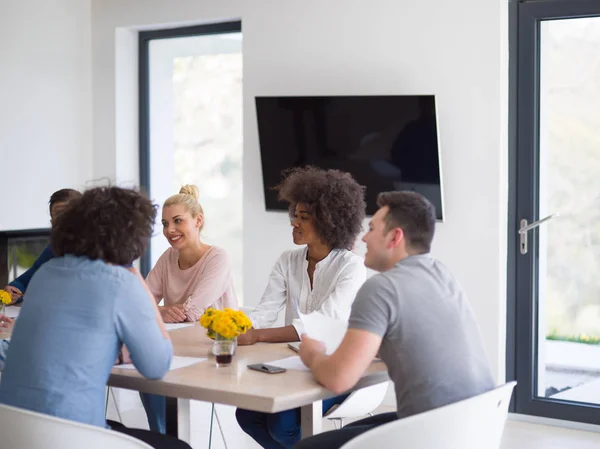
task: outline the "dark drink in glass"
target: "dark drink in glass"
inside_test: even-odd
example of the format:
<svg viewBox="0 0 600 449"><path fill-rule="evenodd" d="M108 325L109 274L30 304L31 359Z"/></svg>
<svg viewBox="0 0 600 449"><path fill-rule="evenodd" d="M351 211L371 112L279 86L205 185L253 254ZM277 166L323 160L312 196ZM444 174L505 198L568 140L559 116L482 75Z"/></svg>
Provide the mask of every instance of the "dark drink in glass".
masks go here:
<svg viewBox="0 0 600 449"><path fill-rule="evenodd" d="M216 362L219 367L222 366L227 366L231 364L233 356L230 354L223 354L221 355L216 355Z"/></svg>

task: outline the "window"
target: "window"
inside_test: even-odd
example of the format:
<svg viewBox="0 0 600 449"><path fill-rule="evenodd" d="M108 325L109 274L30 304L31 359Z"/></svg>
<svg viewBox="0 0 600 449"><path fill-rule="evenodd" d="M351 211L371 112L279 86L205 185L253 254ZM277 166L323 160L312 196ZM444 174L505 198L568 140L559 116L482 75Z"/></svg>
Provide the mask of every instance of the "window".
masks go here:
<svg viewBox="0 0 600 449"><path fill-rule="evenodd" d="M225 248L232 262L235 287L241 304L243 300L242 252L242 38L240 21L177 29L154 31L140 33L140 182L159 206L185 184L196 184L200 191L200 202L205 212L205 225L202 235L204 241ZM160 210L149 252L143 259L142 270L145 275L169 245L161 233Z"/></svg>

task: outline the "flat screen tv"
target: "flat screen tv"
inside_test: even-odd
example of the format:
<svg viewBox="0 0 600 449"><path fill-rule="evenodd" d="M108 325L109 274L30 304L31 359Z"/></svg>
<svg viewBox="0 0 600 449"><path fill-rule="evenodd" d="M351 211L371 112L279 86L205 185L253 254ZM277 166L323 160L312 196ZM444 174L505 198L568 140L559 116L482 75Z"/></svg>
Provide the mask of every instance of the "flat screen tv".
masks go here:
<svg viewBox="0 0 600 449"><path fill-rule="evenodd" d="M378 193L385 191L413 191L421 193L430 200L435 207L438 221L443 219L439 142L436 116L435 97L431 95L413 96L315 96L293 97L256 97L257 116L266 210L286 210L287 205L277 201L277 193L271 189L281 181L283 170L296 166L314 165L326 169L337 169L351 173L358 182L366 187L367 215L373 215L377 209L376 200Z"/></svg>

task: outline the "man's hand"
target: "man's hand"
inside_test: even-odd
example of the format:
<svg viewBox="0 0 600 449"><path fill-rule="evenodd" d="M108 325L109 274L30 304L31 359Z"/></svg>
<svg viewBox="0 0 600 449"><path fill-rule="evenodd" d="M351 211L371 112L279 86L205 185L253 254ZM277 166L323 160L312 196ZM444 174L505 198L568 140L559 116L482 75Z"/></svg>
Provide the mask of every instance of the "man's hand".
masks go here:
<svg viewBox="0 0 600 449"><path fill-rule="evenodd" d="M325 355L326 351L326 348L324 343L320 341L313 339L309 337L305 334L303 334L301 339L301 343L299 347L299 354L302 361L307 367L311 368L315 358L320 355Z"/></svg>
<svg viewBox="0 0 600 449"><path fill-rule="evenodd" d="M242 334L237 337L237 341L239 346L248 345L252 345L258 342L258 331L255 329L250 329L244 334Z"/></svg>
<svg viewBox="0 0 600 449"><path fill-rule="evenodd" d="M9 327L9 325L13 323L13 320L7 316L0 314L0 328L4 328Z"/></svg>
<svg viewBox="0 0 600 449"><path fill-rule="evenodd" d="M303 335L302 341L299 352L303 363L310 368L317 381L334 393L339 394L353 387L368 368L381 345L382 337L369 331L354 329L348 329L344 338L334 353L328 356L325 353L325 347L321 342L311 339Z"/></svg>
<svg viewBox="0 0 600 449"><path fill-rule="evenodd" d="M182 306L174 305L176 306L164 306L159 308L162 318L165 323L180 323L186 321L187 318Z"/></svg>
<svg viewBox="0 0 600 449"><path fill-rule="evenodd" d="M8 292L11 296L12 301L11 304L14 304L23 294L19 289L13 286L8 285L3 289Z"/></svg>

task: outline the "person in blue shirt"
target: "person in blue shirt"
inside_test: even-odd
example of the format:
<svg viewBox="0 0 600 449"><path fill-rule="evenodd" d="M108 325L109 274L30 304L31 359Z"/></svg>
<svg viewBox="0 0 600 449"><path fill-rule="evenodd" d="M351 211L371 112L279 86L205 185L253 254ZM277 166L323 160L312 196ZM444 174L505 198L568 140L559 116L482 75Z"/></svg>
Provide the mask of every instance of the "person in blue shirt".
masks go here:
<svg viewBox="0 0 600 449"><path fill-rule="evenodd" d="M54 254L50 245L48 245L29 269L7 285L4 290L11 294L13 303L20 303L32 277L41 266L49 260L53 258ZM81 197L81 193L73 189L66 188L57 191L52 194L49 201L49 210L51 218L51 225L56 219L65 209L69 201Z"/></svg>
<svg viewBox="0 0 600 449"><path fill-rule="evenodd" d="M141 375L149 379L161 379L169 369L173 352L171 341L155 302L139 271L133 267L125 268L144 253L152 234L157 209L147 197L134 190L111 187L99 187L88 190L79 198L71 201L68 208L54 220L50 243L56 256L41 266L28 285L25 304L14 327L0 386L0 403L91 425L109 428L137 438L155 448L190 449L189 445L172 437L145 430L127 428L121 424L105 421L105 387L115 360L122 360L122 347L126 345L132 362Z"/></svg>

